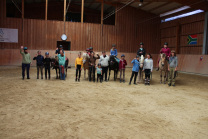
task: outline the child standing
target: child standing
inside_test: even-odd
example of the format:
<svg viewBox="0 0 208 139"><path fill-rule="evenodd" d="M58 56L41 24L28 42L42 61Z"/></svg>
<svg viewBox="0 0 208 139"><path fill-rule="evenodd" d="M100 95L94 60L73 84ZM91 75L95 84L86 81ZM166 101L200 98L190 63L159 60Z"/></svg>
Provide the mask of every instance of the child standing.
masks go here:
<svg viewBox="0 0 208 139"><path fill-rule="evenodd" d="M75 81L77 81L78 80L80 82L81 71L83 67L83 58L81 58L81 52L78 53L78 57L76 58L76 60L75 60L75 68L76 68L76 78ZM78 77L78 73L79 73L79 77ZM78 77L78 78L77 77Z"/></svg>
<svg viewBox="0 0 208 139"><path fill-rule="evenodd" d="M100 79L100 83L102 83L102 70L100 62L97 67L97 83L99 78Z"/></svg>
<svg viewBox="0 0 208 139"><path fill-rule="evenodd" d="M51 62L51 58L49 56L49 52L46 52L45 55L46 56L44 60L45 72L45 79L47 79L47 71L48 73L48 78L50 81L50 70Z"/></svg>
<svg viewBox="0 0 208 139"><path fill-rule="evenodd" d="M169 59L168 69L169 73L169 79L168 84L170 87L172 83L172 86L175 86L175 77L174 73L177 71L178 63L178 59L177 58L174 50L172 50L171 53L171 57Z"/></svg>
<svg viewBox="0 0 208 139"><path fill-rule="evenodd" d="M148 54L146 59L144 61L143 71L145 72L145 85L150 85L150 74L152 73L153 69L153 61L150 54Z"/></svg>
<svg viewBox="0 0 208 139"><path fill-rule="evenodd" d="M60 71L60 80L65 80L65 72L64 67L65 69L65 64L66 60L64 52L61 50L60 49L60 54L58 54L59 67Z"/></svg>
<svg viewBox="0 0 208 139"><path fill-rule="evenodd" d="M44 58L41 54L41 51L36 52L39 54L37 55L36 53L36 56L32 59L35 60L36 60L37 72L37 79L39 79L39 69L41 72L41 79L43 79L43 64Z"/></svg>
<svg viewBox="0 0 208 139"><path fill-rule="evenodd" d="M132 74L130 80L129 85L131 85L131 82L133 78L133 76L135 76L134 79L134 84L137 85L136 83L136 79L139 71L140 62L139 61L139 57L137 54L136 58L135 58L130 62L133 63Z"/></svg>
<svg viewBox="0 0 208 139"><path fill-rule="evenodd" d="M24 81L25 73L25 68L27 68L27 79L30 79L29 75L29 71L31 62L30 54L28 52L27 47L25 47L21 46L20 53L22 56L23 57L22 62L22 78ZM22 51L24 47L24 52L22 52Z"/></svg>
<svg viewBox="0 0 208 139"><path fill-rule="evenodd" d="M123 81L124 84L125 82L125 66L127 65L127 61L125 59L125 55L123 54L122 53L121 58L119 62L119 66L120 76L120 83ZM123 79L122 81L121 75L122 77L122 72L123 74Z"/></svg>

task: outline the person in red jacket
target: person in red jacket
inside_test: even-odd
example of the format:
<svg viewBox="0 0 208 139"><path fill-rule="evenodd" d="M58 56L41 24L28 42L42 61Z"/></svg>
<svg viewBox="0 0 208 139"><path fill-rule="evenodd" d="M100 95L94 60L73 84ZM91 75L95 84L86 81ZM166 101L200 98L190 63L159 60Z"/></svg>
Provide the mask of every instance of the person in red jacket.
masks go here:
<svg viewBox="0 0 208 139"><path fill-rule="evenodd" d="M125 66L127 65L127 61L125 59L125 55L123 54L122 53L121 58L119 62L119 66L120 76L120 83L122 82L121 78L122 79L121 77L123 72L123 81L125 84Z"/></svg>
<svg viewBox="0 0 208 139"><path fill-rule="evenodd" d="M166 60L169 61L169 59L171 52L169 48L168 47L168 43L166 42L165 41L164 46L160 51L160 54L165 53L166 55ZM157 68L158 66L157 70L158 72L159 68L159 63L160 59L158 59L158 61Z"/></svg>

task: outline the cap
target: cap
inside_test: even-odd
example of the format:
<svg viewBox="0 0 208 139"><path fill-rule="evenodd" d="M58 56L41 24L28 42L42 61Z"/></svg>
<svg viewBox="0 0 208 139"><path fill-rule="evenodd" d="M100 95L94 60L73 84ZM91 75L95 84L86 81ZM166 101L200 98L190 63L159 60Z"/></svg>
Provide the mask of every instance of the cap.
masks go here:
<svg viewBox="0 0 208 139"><path fill-rule="evenodd" d="M135 57L138 58L140 56L138 55Z"/></svg>
<svg viewBox="0 0 208 139"><path fill-rule="evenodd" d="M122 53L121 57L125 57L124 53L123 55Z"/></svg>
<svg viewBox="0 0 208 139"><path fill-rule="evenodd" d="M98 63L98 66L101 66L101 63Z"/></svg>
<svg viewBox="0 0 208 139"><path fill-rule="evenodd" d="M142 43L141 41L140 45L144 45L143 41Z"/></svg>
<svg viewBox="0 0 208 139"><path fill-rule="evenodd" d="M165 41L164 45L168 45L167 41L166 43Z"/></svg>
<svg viewBox="0 0 208 139"><path fill-rule="evenodd" d="M175 50L171 50L171 53L175 53Z"/></svg>
<svg viewBox="0 0 208 139"><path fill-rule="evenodd" d="M45 55L49 55L49 52L46 52Z"/></svg>
<svg viewBox="0 0 208 139"><path fill-rule="evenodd" d="M112 47L116 47L116 44L112 44Z"/></svg>
<svg viewBox="0 0 208 139"><path fill-rule="evenodd" d="M63 46L61 45L58 46L61 48L63 48Z"/></svg>
<svg viewBox="0 0 208 139"><path fill-rule="evenodd" d="M24 50L27 50L29 48L25 47L24 46Z"/></svg>
<svg viewBox="0 0 208 139"><path fill-rule="evenodd" d="M94 48L92 47L89 48L90 50Z"/></svg>

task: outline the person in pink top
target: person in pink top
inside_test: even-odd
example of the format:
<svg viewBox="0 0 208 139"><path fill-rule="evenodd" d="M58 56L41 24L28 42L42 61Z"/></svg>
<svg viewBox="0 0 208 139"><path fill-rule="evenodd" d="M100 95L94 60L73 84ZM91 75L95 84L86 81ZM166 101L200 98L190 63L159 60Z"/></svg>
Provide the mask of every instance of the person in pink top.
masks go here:
<svg viewBox="0 0 208 139"><path fill-rule="evenodd" d="M160 51L160 54L165 53L166 54L166 58L168 61L171 53L171 51L168 47L168 43L166 42L165 41L164 46ZM159 69L159 64L160 58L158 61L157 68L157 72Z"/></svg>

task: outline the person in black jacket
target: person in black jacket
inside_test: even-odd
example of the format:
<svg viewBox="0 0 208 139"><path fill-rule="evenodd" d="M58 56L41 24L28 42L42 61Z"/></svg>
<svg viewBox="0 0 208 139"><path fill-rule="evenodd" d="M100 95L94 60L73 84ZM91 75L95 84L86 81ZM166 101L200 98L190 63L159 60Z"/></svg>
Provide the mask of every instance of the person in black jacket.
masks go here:
<svg viewBox="0 0 208 139"><path fill-rule="evenodd" d="M140 58L141 56L142 55L145 57L146 52L144 48L143 47L144 43L142 41L140 44L140 48L137 52L137 56L138 54Z"/></svg>
<svg viewBox="0 0 208 139"><path fill-rule="evenodd" d="M41 79L43 79L43 64L44 58L41 54L41 51L36 52L39 54L37 55L36 53L36 56L32 59L35 60L36 60L37 72L37 79L39 79L39 69L41 72Z"/></svg>
<svg viewBox="0 0 208 139"><path fill-rule="evenodd" d="M47 79L47 71L48 73L48 78L50 81L50 72L51 62L51 58L49 56L49 52L46 52L45 55L46 56L44 60L45 72L45 79Z"/></svg>

